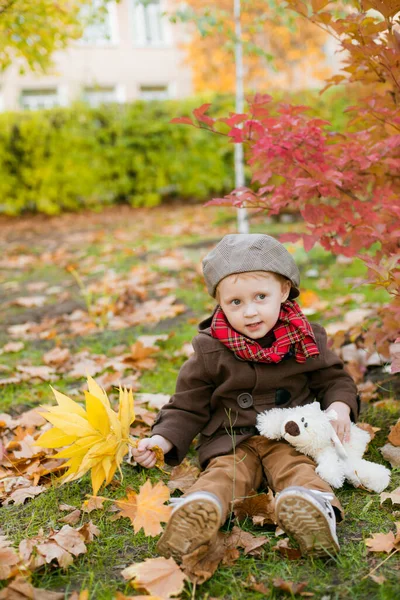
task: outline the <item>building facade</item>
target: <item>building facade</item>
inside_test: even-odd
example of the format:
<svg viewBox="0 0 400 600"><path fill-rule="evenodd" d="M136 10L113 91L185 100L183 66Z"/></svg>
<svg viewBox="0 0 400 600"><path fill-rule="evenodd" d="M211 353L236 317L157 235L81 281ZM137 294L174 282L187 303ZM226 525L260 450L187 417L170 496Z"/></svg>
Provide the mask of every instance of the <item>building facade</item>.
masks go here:
<svg viewBox="0 0 400 600"><path fill-rule="evenodd" d="M190 95L192 91L190 68L184 64L184 53L180 47L184 34L183 28L170 22L166 13L168 9L167 0L149 0L145 3L134 0L121 0L109 4L106 16L102 21L88 26L82 39L71 43L68 49L55 53L53 70L45 75L33 73L20 74L16 65L0 75L0 110L12 110L46 108L65 106L76 100L83 100L93 106L106 102L125 102L140 99L155 99L178 98ZM94 10L98 0L93 0Z"/></svg>

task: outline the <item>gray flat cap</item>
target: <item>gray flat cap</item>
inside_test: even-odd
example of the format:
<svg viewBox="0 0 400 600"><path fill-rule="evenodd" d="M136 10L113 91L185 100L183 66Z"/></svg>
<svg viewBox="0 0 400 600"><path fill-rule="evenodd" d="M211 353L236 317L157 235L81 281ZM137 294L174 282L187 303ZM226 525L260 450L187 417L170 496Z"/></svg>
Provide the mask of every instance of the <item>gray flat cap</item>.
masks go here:
<svg viewBox="0 0 400 600"><path fill-rule="evenodd" d="M212 297L215 297L217 284L224 278L231 274L255 271L267 271L279 274L288 278L292 284L289 298L295 298L299 295L300 275L297 265L288 251L277 239L265 234L228 234L206 255L202 262L204 276L208 291Z"/></svg>

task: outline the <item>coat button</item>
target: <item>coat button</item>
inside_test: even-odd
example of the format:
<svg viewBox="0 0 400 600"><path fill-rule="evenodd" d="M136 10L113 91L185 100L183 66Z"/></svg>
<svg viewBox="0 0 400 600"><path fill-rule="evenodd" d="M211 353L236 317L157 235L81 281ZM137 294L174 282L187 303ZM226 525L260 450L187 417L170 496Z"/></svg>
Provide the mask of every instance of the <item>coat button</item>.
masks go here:
<svg viewBox="0 0 400 600"><path fill-rule="evenodd" d="M289 391L283 388L278 388L280 389L276 389L275 396L275 402L276 406L280 406L290 401L291 395Z"/></svg>
<svg viewBox="0 0 400 600"><path fill-rule="evenodd" d="M253 398L251 394L249 393L241 393L237 398L237 402L238 404L241 408L246 409L252 406L253 404Z"/></svg>

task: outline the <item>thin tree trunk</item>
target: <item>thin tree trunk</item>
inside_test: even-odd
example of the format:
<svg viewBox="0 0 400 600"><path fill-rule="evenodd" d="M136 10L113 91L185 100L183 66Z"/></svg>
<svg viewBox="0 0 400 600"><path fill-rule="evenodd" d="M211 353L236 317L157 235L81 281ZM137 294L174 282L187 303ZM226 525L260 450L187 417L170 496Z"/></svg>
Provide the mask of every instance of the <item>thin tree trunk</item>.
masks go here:
<svg viewBox="0 0 400 600"><path fill-rule="evenodd" d="M235 79L236 101L236 113L243 113L244 107L244 79L243 56L241 21L241 0L234 0L235 41ZM244 170L243 144L235 143L234 149L235 188L243 187L245 183ZM249 228L248 217L246 208L239 208L237 211L237 227L239 233L249 233Z"/></svg>

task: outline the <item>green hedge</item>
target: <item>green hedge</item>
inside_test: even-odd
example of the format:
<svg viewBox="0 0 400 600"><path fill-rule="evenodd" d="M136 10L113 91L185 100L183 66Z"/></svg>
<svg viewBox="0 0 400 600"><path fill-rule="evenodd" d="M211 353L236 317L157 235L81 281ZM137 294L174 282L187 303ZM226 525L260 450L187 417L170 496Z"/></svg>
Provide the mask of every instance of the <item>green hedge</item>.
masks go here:
<svg viewBox="0 0 400 600"><path fill-rule="evenodd" d="M18 215L25 211L35 211L51 214L97 207L125 201L133 206L153 206L170 197L202 201L231 190L234 184L233 163L233 147L225 138L187 126L171 124L170 120L175 116L187 115L205 101L213 102L212 114L226 114L233 109L233 98L220 96L211 99L195 98L186 101L140 102L123 105L110 105L92 109L84 105L76 105L70 108L18 113L5 113L0 115L0 213ZM319 100L318 114L333 121L336 128L342 127L344 95L333 101ZM294 103L311 103L317 96L308 92L307 98L296 95Z"/></svg>

